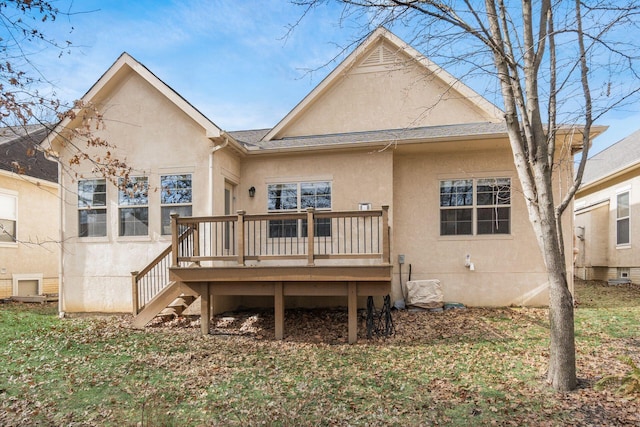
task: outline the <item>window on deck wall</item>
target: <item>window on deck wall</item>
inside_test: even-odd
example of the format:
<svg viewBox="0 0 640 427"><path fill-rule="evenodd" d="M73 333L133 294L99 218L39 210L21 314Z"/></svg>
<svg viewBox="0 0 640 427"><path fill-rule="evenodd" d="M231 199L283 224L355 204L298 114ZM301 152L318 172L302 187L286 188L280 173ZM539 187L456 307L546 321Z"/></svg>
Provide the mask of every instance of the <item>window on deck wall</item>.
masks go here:
<svg viewBox="0 0 640 427"><path fill-rule="evenodd" d="M171 234L171 220L170 215L175 213L182 217L192 216L192 174L178 174L176 175L161 175L161 234L166 235Z"/></svg>
<svg viewBox="0 0 640 427"><path fill-rule="evenodd" d="M630 215L629 196L629 192L625 192L617 195L616 222L616 241L617 245L624 245L630 243Z"/></svg>
<svg viewBox="0 0 640 427"><path fill-rule="evenodd" d="M129 177L126 181L122 179L119 180L119 236L141 236L148 235L148 177Z"/></svg>
<svg viewBox="0 0 640 427"><path fill-rule="evenodd" d="M17 195L8 193L0 192L0 243L16 243L17 221Z"/></svg>
<svg viewBox="0 0 640 427"><path fill-rule="evenodd" d="M107 219L106 196L106 179L89 179L78 181L78 237L103 237L107 235Z"/></svg>
<svg viewBox="0 0 640 427"><path fill-rule="evenodd" d="M278 212L300 212L312 207L318 210L331 210L331 183L327 181L318 181L316 182L308 182L273 184L268 185L268 211L273 213ZM293 220L269 220L269 238L290 237L307 237L307 219L301 221ZM314 226L314 235L320 237L327 237L331 235L331 226L330 219L316 219Z"/></svg>
<svg viewBox="0 0 640 427"><path fill-rule="evenodd" d="M510 234L511 206L511 187L510 178L483 178L477 179L444 180L440 182L440 235L444 236L453 235L463 235Z"/></svg>

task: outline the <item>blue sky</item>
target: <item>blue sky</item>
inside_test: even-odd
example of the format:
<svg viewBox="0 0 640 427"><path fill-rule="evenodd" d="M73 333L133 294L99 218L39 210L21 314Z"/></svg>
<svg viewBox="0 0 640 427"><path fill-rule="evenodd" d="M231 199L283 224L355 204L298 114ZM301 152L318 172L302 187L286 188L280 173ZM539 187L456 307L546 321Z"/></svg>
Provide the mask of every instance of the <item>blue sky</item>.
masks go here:
<svg viewBox="0 0 640 427"><path fill-rule="evenodd" d="M304 9L285 0L194 0L190 1L150 0L129 1L113 0L59 0L54 3L64 11L71 3L71 11L76 13L69 17L60 16L48 32L60 40L71 39L73 47L68 55L57 56L55 52L43 52L34 60L42 73L55 85L57 96L65 101L80 98L124 50L129 53L223 129L232 130L272 127L324 78L337 63L330 61L362 33L360 26L349 19L341 20L341 8L327 6L313 10L290 34L286 29L300 18ZM609 130L594 142L593 154L640 128L640 114L637 110L609 113L600 123L610 125ZM393 28L403 38L402 28ZM480 92L473 82L464 81Z"/></svg>

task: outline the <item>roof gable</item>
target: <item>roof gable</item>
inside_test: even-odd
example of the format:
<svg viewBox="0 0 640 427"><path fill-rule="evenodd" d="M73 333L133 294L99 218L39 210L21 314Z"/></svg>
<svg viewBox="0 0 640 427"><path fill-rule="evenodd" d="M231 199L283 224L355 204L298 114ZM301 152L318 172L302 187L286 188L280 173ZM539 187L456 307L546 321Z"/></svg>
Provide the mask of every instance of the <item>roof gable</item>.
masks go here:
<svg viewBox="0 0 640 427"><path fill-rule="evenodd" d="M378 28L340 64L264 137L265 141L290 137L415 127L450 125L463 123L502 122L502 115L499 109L384 28Z"/></svg>
<svg viewBox="0 0 640 427"><path fill-rule="evenodd" d="M156 76L147 68L127 53L125 51L87 92L81 99L84 103L95 102L99 100L108 97L110 92L116 88L119 82L125 78L131 73L135 73L147 82L181 110L204 130L206 137L211 138L216 138L221 136L222 130L193 106L174 90ZM62 129L70 125L71 119L67 118L60 122L54 131L56 133Z"/></svg>

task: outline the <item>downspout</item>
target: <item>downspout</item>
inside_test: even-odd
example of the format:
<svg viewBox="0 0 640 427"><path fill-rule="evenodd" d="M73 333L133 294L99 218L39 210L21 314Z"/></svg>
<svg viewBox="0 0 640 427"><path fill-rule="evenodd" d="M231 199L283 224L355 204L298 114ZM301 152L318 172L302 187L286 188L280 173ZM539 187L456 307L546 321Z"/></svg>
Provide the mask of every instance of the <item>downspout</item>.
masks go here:
<svg viewBox="0 0 640 427"><path fill-rule="evenodd" d="M214 190L214 153L221 149L226 147L229 143L229 139L224 132L224 142L221 144L213 147L209 155L209 181L208 186L209 190L208 195L209 201L208 205L209 209L208 215L213 217L214 213L214 196L213 198Z"/></svg>
<svg viewBox="0 0 640 427"><path fill-rule="evenodd" d="M63 283L64 276L63 271L64 267L63 258L65 250L64 245L65 240L64 231L65 205L64 201L65 199L65 194L64 187L62 184L63 175L61 165L58 165L58 187L59 197L58 197L60 206L59 209L59 225L60 251L58 259L59 270L58 277L58 309L60 318L64 318L64 308L65 306L64 301L65 297Z"/></svg>

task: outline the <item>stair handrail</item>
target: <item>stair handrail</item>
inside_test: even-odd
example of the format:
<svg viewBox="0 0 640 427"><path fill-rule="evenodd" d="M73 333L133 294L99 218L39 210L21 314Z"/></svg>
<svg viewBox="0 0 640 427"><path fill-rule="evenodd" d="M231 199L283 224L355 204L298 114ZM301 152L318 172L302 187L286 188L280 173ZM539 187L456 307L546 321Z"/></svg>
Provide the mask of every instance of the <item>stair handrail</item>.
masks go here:
<svg viewBox="0 0 640 427"><path fill-rule="evenodd" d="M170 284L169 278L169 268L172 257L173 244L170 244L155 258L146 266L142 270L131 272L132 278L132 312L134 316L144 309L148 301L149 301L163 289ZM166 283L162 284L155 294L146 297L144 303L140 306L141 285L140 284L146 276L165 260L166 277L167 277ZM178 243L181 243L194 232L194 228L188 227L180 235L178 239Z"/></svg>

